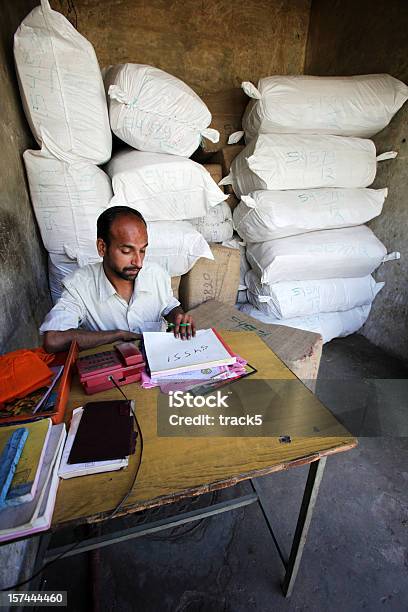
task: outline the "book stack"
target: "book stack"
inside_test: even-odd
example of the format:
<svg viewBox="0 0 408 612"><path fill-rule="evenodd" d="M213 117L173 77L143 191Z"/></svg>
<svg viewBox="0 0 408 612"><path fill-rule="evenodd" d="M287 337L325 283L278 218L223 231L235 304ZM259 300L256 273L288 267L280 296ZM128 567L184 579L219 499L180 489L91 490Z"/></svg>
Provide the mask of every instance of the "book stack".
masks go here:
<svg viewBox="0 0 408 612"><path fill-rule="evenodd" d="M50 527L58 488L58 470L66 434L64 424L52 426L50 418L20 425L15 425L0 428L0 543L46 530Z"/></svg>
<svg viewBox="0 0 408 612"><path fill-rule="evenodd" d="M144 332L143 337L144 350L148 364L148 372L142 376L142 387L147 388L159 386L162 392L166 393L177 390L187 391L206 382L211 383L222 380L235 379L247 374L247 362L239 356L234 353L214 328L198 330L195 336L187 341L175 338L173 334L162 332Z"/></svg>

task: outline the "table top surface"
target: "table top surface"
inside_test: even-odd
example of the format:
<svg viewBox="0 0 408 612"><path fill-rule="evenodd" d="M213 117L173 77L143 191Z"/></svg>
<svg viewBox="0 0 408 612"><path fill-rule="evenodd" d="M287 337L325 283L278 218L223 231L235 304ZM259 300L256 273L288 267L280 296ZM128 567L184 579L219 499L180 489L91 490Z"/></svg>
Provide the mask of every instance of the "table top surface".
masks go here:
<svg viewBox="0 0 408 612"><path fill-rule="evenodd" d="M243 480L310 463L324 456L354 448L358 442L337 420L323 404L300 382L294 382L297 391L290 394L276 416L276 427L282 434L290 432L292 425L296 423L296 433L289 444L282 444L277 437L161 437L157 435L157 389L144 390L136 383L122 388L128 398L135 400L137 416L144 440L143 455L135 485L124 506L116 516L127 514L233 485ZM95 522L106 519L130 488L140 461L140 443L130 459L128 469L60 481L52 527L57 528L81 522ZM219 331L235 353L241 355L258 370L251 378L265 381L278 380L297 381L296 377L254 332ZM85 394L75 373L65 417L68 424L73 409L90 401L113 399L123 399L119 391L114 389L90 396ZM110 348L106 346L81 353L88 354Z"/></svg>

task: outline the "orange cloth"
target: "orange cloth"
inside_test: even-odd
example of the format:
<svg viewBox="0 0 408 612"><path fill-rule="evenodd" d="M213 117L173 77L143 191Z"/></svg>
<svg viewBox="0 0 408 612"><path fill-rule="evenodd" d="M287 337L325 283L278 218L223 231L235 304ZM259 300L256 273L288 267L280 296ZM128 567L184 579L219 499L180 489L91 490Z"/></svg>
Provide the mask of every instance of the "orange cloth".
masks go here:
<svg viewBox="0 0 408 612"><path fill-rule="evenodd" d="M46 352L43 347L37 347L39 348L29 349L32 353L36 354L44 363L48 364L53 362L55 358L55 354Z"/></svg>
<svg viewBox="0 0 408 612"><path fill-rule="evenodd" d="M51 381L52 372L47 364L53 360L54 356L47 353L41 348L32 350L22 349L0 356L0 404L17 398L22 397L43 386L49 385Z"/></svg>

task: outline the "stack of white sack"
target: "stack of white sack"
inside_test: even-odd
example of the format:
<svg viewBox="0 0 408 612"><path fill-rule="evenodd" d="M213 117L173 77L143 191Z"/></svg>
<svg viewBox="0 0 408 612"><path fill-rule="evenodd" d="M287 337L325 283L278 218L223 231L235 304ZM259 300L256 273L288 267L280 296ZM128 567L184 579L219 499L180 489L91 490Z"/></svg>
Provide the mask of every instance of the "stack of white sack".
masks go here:
<svg viewBox="0 0 408 612"><path fill-rule="evenodd" d="M89 162L80 160L70 163L57 159L44 148L40 151L28 150L23 154L29 185L31 199L43 242L49 254L49 280L51 295L54 303L60 296L62 289L61 280L67 273L75 271L76 267L99 261L96 246L96 224L98 216L109 206L112 195L111 182L108 176L97 166Z"/></svg>
<svg viewBox="0 0 408 612"><path fill-rule="evenodd" d="M303 317L320 313L351 310L357 307L370 305L385 283L377 283L371 275L357 278L345 278L295 281L286 281L269 284L262 284L254 271L250 270L246 276L248 300L254 307L263 312L266 316L279 319L291 319L295 317Z"/></svg>
<svg viewBox="0 0 408 612"><path fill-rule="evenodd" d="M250 268L246 255L246 243L236 237L231 239L223 242L222 246L230 248L239 249L240 253L240 275L237 296L237 303L244 303L248 302L247 294L246 275Z"/></svg>
<svg viewBox="0 0 408 612"><path fill-rule="evenodd" d="M317 231L259 243L251 243L247 245L247 258L251 267L257 274L263 284L270 284L290 280L311 280L331 278L345 278L362 277L370 274L383 262L398 258L398 254L392 253L388 255L385 247L367 226Z"/></svg>
<svg viewBox="0 0 408 612"><path fill-rule="evenodd" d="M258 243L247 243L247 258L252 270L246 274L247 297L251 305L251 316L272 323L280 322L285 325L317 331L319 325L325 342L334 337L356 332L364 323L370 311L371 304L384 284L375 282L370 275L381 263L398 258L400 253L387 254L385 247L367 226L316 231Z"/></svg>
<svg viewBox="0 0 408 612"><path fill-rule="evenodd" d="M141 151L171 154L179 156L190 157L199 146L203 137L215 142L219 141L219 132L208 127L212 119L210 111L205 104L189 86L179 79L157 68L146 65L128 63L109 67L104 74L105 87L109 98L109 114L112 131L119 138L132 147Z"/></svg>
<svg viewBox="0 0 408 612"><path fill-rule="evenodd" d="M147 260L155 261L164 267L172 277L187 273L199 257L213 258L211 251L204 237L193 225L200 218L217 210L227 197L214 181L207 170L201 165L187 158L161 153L152 153L126 149L115 155L105 169L111 178L114 195L109 205L126 205L139 211L148 223L149 229L149 244L147 252Z"/></svg>
<svg viewBox="0 0 408 612"><path fill-rule="evenodd" d="M102 164L110 158L112 141L103 82L98 62L93 47L71 24L63 15L51 9L48 0L41 0L41 6L34 8L23 21L14 35L14 56L22 101L26 116L35 138L40 146L44 144L50 153L66 153L66 162L78 158L96 164Z"/></svg>
<svg viewBox="0 0 408 612"><path fill-rule="evenodd" d="M211 208L209 212L203 217L189 220L190 222L197 230L208 242L217 243L222 243L233 238L233 226L231 209L226 202L223 202Z"/></svg>
<svg viewBox="0 0 408 612"><path fill-rule="evenodd" d="M61 278L81 265L97 260L96 242L96 221L98 216L109 204L112 194L110 180L97 165L108 161L111 154L112 140L103 81L93 47L61 14L51 9L48 0L41 0L41 6L34 8L17 29L14 39L14 54L22 102L28 122L41 150L24 152L24 157L32 202L44 245L49 253L49 280L53 302L57 300L61 292Z"/></svg>
<svg viewBox="0 0 408 612"><path fill-rule="evenodd" d="M229 209L211 177L205 175L191 162L184 163L200 145L203 137L218 143L219 132L209 127L212 117L206 105L192 89L178 78L152 66L128 63L110 67L105 72L104 80L109 102L109 116L112 130L117 137L138 151L153 154L149 157L139 157L139 165L135 158L129 161L129 171L132 164L139 167L135 174L135 181L140 179L157 193L157 189L162 190L162 197L169 196L168 213L165 206L151 210L139 201L144 198L139 192L137 199L127 193L125 197L130 205L141 206L146 210L149 220L189 220L209 242L221 242L232 237L232 217ZM113 187L116 201L124 198L124 188L119 186L119 179L115 178ZM126 164L119 154L119 164L113 159L113 173L117 173L116 167ZM204 182L208 201L203 201L201 184ZM174 209L176 217L171 216Z"/></svg>
<svg viewBox="0 0 408 612"><path fill-rule="evenodd" d="M373 74L348 77L285 76L277 75L261 79L257 88L251 83L247 82L242 83L242 88L251 99L243 118L243 125L247 142L260 133L328 134L366 138L370 138L386 127L394 115L408 98L408 87L402 82L387 74Z"/></svg>
<svg viewBox="0 0 408 612"><path fill-rule="evenodd" d="M319 331L325 340L357 331L366 320L372 302L383 284L376 284L370 275L382 262L399 258L399 253L387 254L386 248L364 224L380 214L387 193L386 189L366 189L374 181L378 162L396 157L397 153L389 152L376 156L375 143L366 139L384 128L408 98L407 86L389 75L370 75L359 77L272 77L260 80L257 90L251 83L242 83L243 90L253 99L248 106L243 119L247 145L232 162L229 174L219 185L231 185L241 201L233 214L234 227L247 244L247 259L252 270L244 276L249 304L239 305L248 313L264 321Z"/></svg>
<svg viewBox="0 0 408 612"><path fill-rule="evenodd" d="M166 270L171 277L178 277L188 272L194 265L198 259L202 257L210 260L214 259L211 249L201 234L198 233L192 225L184 221L176 221L170 225L166 222L147 223L149 245L146 255L146 262L153 262L158 264ZM69 257L64 253L58 253L50 252L48 263L51 295L54 305L59 298L63 289L62 281L65 276L74 272L79 266L78 261ZM93 263L101 260L98 256L95 248L95 256L86 260L80 260L80 264ZM89 228L92 234L96 233L96 222L93 227Z"/></svg>
<svg viewBox="0 0 408 612"><path fill-rule="evenodd" d="M194 265L199 258L214 259L213 255L209 246L202 235L187 221L177 221L170 223L163 221L156 221L147 224L149 245L146 254L146 261L154 262L162 266L168 273L172 277L186 274Z"/></svg>
<svg viewBox="0 0 408 612"><path fill-rule="evenodd" d="M288 319L278 319L266 315L248 303L245 304L237 304L238 309L248 315L268 324L277 324L300 329L321 334L324 344L337 337L343 337L354 333L360 329L367 319L370 313L371 305L357 307L351 310L316 314L307 316Z"/></svg>
<svg viewBox="0 0 408 612"><path fill-rule="evenodd" d="M231 184L238 198L258 190L282 190L322 188L326 187L361 188L371 185L376 175L377 162L396 157L397 153L388 152L376 157L376 150L373 142L366 139L328 135L265 134L258 134L232 162L230 174L218 184L223 185Z"/></svg>
<svg viewBox="0 0 408 612"><path fill-rule="evenodd" d="M245 242L263 242L274 239L321 230L336 229L360 225L366 223L380 214L388 191L387 189L357 189L324 188L282 191L257 191L241 197L241 201L234 211L233 216L234 227Z"/></svg>
<svg viewBox="0 0 408 612"><path fill-rule="evenodd" d="M142 214L147 221L168 221L187 220L205 216L211 208L226 200L228 196L221 190L204 167L188 158L165 154L143 152L128 148L115 154L105 169L111 178L114 195L110 205L126 205L136 209Z"/></svg>

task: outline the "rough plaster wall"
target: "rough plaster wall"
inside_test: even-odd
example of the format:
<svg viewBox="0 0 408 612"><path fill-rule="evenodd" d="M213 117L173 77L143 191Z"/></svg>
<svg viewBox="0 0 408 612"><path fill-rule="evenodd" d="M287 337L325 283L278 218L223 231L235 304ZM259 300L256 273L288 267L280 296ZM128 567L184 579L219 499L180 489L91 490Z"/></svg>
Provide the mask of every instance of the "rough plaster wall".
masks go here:
<svg viewBox="0 0 408 612"><path fill-rule="evenodd" d="M310 19L310 25L304 73L319 75L345 75L386 72L408 83L408 2L404 0L330 0L313 0ZM399 153L397 159L379 164L378 171L374 187L388 186L389 192L382 215L369 224L379 239L383 241L389 251L397 250L401 252L401 261L384 264L375 275L377 280L385 281L386 285L375 300L370 316L361 332L371 341L404 360L408 360L408 244L407 239L408 217L408 149L407 140L408 102L387 128L374 138L378 151L395 150Z"/></svg>
<svg viewBox="0 0 408 612"><path fill-rule="evenodd" d="M44 253L41 246L41 240L36 226L28 193L22 159L22 152L34 144L22 111L15 74L12 48L14 32L25 15L37 4L36 0L14 0L2 5L0 25L0 141L1 154L0 229L0 353L25 346L36 346L39 341L37 329L45 313L49 309L50 303Z"/></svg>
<svg viewBox="0 0 408 612"><path fill-rule="evenodd" d="M272 73L300 74L303 69L310 5L310 0L179 0L74 0L78 30L93 43L101 66L129 62L150 64L168 71L187 82L199 94L216 92L240 86L242 80L254 80ZM66 0L51 0L52 7L68 14L68 4ZM69 16L73 22L75 16L72 11Z"/></svg>

